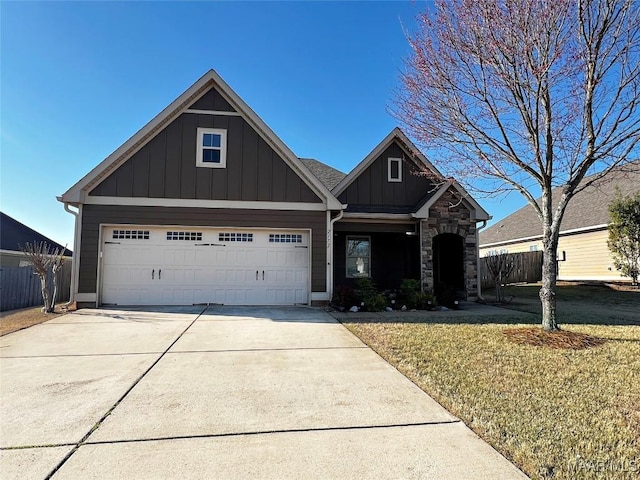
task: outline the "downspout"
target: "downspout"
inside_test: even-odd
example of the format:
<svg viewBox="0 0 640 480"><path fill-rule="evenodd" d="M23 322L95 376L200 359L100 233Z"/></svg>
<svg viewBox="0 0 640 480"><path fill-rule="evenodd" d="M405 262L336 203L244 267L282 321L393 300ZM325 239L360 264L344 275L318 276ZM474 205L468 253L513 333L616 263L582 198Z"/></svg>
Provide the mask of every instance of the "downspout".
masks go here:
<svg viewBox="0 0 640 480"><path fill-rule="evenodd" d="M483 301L481 286L481 268L480 270L481 264L480 255L479 234L480 230L486 227L487 223L490 218L482 221L482 225L480 227L476 227L476 237L477 253L478 251L477 258L477 280L478 296L478 300Z"/></svg>
<svg viewBox="0 0 640 480"><path fill-rule="evenodd" d="M338 215L334 218L330 220L329 231L329 258L328 260L330 264L329 274L329 303L333 297L334 279L334 267L333 263L334 255L333 256L334 248L334 223L339 220L343 218L344 212L348 205L342 205L343 209L339 211Z"/></svg>
<svg viewBox="0 0 640 480"><path fill-rule="evenodd" d="M77 270L79 255L79 244L80 242L78 236L80 215L79 217L80 210L79 206L77 212L70 209L69 203L64 202L64 209L75 217L74 226L74 239L73 254L71 259L72 265L69 299L67 303L62 306L67 307L73 304L75 300L74 298L77 287ZM59 196L57 200L61 200Z"/></svg>

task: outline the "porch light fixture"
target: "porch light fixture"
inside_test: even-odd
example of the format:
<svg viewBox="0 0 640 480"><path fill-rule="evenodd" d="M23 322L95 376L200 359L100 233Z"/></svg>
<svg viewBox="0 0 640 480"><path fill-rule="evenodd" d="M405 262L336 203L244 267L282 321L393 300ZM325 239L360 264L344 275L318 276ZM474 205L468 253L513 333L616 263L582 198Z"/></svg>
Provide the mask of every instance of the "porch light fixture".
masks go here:
<svg viewBox="0 0 640 480"><path fill-rule="evenodd" d="M416 236L417 234L417 232L413 231L407 231L404 233L408 236Z"/></svg>

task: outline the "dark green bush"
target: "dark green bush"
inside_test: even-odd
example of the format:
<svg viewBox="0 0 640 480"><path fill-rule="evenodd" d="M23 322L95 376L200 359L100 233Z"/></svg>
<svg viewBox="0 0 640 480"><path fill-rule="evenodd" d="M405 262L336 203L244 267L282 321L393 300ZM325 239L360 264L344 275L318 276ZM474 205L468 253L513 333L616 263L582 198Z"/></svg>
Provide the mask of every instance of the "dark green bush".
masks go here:
<svg viewBox="0 0 640 480"><path fill-rule="evenodd" d="M360 301L355 291L352 287L345 285L340 285L336 287L333 295L332 302L335 305L348 309L353 306L360 306Z"/></svg>
<svg viewBox="0 0 640 480"><path fill-rule="evenodd" d="M381 294L375 294L365 299L365 310L375 312L380 311L384 311L388 304L387 298Z"/></svg>

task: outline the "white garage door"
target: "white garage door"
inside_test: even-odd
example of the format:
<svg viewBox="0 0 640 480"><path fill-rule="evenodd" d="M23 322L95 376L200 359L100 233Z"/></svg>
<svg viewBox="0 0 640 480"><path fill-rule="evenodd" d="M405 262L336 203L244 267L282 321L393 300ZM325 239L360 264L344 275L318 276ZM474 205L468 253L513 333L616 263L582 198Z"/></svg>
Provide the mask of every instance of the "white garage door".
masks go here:
<svg viewBox="0 0 640 480"><path fill-rule="evenodd" d="M286 305L307 303L309 292L309 235L307 231L196 228L120 227L104 227L101 272L101 304L106 305L188 305L209 303L231 305Z"/></svg>

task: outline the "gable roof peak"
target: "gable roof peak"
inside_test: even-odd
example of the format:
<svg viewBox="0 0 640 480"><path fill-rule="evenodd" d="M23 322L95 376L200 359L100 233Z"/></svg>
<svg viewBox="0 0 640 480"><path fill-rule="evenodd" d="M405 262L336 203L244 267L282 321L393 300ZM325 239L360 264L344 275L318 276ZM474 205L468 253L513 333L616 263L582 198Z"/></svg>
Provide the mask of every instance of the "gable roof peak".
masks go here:
<svg viewBox="0 0 640 480"><path fill-rule="evenodd" d="M338 210L342 209L341 205L325 185L316 178L289 148L221 77L213 68L209 70L142 128L62 195L60 202L76 205L84 203L86 194L145 145L165 126L176 118L212 88L216 89L241 115L251 126L283 159L313 191L326 200L327 208Z"/></svg>

